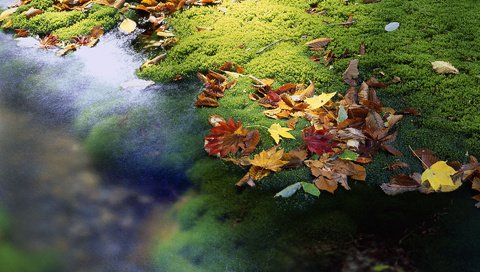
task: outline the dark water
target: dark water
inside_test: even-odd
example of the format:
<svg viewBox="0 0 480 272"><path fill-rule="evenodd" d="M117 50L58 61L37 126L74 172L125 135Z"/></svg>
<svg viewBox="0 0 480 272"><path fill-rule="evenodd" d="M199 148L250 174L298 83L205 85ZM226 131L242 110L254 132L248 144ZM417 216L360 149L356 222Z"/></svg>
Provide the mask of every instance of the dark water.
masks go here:
<svg viewBox="0 0 480 272"><path fill-rule="evenodd" d="M192 132L194 120L189 112L191 97L184 94L192 87L173 85L156 86L136 78L134 72L143 60L133 52L121 46L129 41L117 34L107 35L97 47L90 50L80 50L73 55L63 58L55 57L54 52L37 49L34 39L15 40L0 32L0 207L9 214L14 228L12 235L14 244L22 249L55 252L61 271L152 271L150 256L155 226L163 224L158 220L187 185L182 169L189 161L176 151L185 147L184 143L174 140L177 134L170 132L174 128L177 133ZM107 150L96 157L99 140L90 134L95 127L115 119L114 130L126 131L112 149ZM90 136L91 150L85 150L83 143ZM107 153L113 153L111 157L101 157Z"/></svg>

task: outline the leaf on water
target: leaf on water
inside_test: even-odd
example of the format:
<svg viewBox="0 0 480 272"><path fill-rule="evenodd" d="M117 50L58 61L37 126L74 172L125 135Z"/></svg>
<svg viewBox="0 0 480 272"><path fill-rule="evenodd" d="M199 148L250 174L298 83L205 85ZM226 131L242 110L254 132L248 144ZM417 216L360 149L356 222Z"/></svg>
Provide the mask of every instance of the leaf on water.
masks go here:
<svg viewBox="0 0 480 272"><path fill-rule="evenodd" d="M459 74L459 70L453 66L453 65L448 62L442 61L435 61L431 63L434 71L440 74Z"/></svg>
<svg viewBox="0 0 480 272"><path fill-rule="evenodd" d="M358 59L353 59L355 60L351 60L347 68L343 74L343 78L346 83L351 86L356 86L357 84L356 80L358 79L359 73L358 67L359 61Z"/></svg>
<svg viewBox="0 0 480 272"><path fill-rule="evenodd" d="M0 14L0 22L4 21L7 18L13 14L17 9L17 7L13 7L15 8L11 8L4 11Z"/></svg>
<svg viewBox="0 0 480 272"><path fill-rule="evenodd" d="M137 26L136 22L130 19L126 18L125 18L119 26L119 28L123 33L128 34L132 33L136 28Z"/></svg>
<svg viewBox="0 0 480 272"><path fill-rule="evenodd" d="M274 197L280 197L287 198L291 196L297 192L298 190L302 188L302 184L299 182L296 183L291 185L285 188L276 194Z"/></svg>
<svg viewBox="0 0 480 272"><path fill-rule="evenodd" d="M319 197L320 193L320 191L314 184L306 182L301 182L302 187L305 192L316 197Z"/></svg>
<svg viewBox="0 0 480 272"><path fill-rule="evenodd" d="M309 106L310 109L315 109L319 108L323 106L333 98L336 94L336 92L332 92L334 93L322 93L321 95L312 97L313 98L306 98L305 101Z"/></svg>
<svg viewBox="0 0 480 272"><path fill-rule="evenodd" d="M64 56L70 52L72 52L76 50L77 49L77 45L73 44L69 44L67 45L63 48L54 54L57 56Z"/></svg>
<svg viewBox="0 0 480 272"><path fill-rule="evenodd" d="M282 127L277 123L273 123L268 130L268 131L273 139L275 140L276 144L279 144L280 140L283 138L295 139L296 138L287 131L293 130L289 128Z"/></svg>
<svg viewBox="0 0 480 272"><path fill-rule="evenodd" d="M455 183L451 177L451 176L457 172L444 161L438 161L432 165L422 173L421 179L423 183L428 182L433 190L443 192L449 192L458 189L462 183L460 182Z"/></svg>

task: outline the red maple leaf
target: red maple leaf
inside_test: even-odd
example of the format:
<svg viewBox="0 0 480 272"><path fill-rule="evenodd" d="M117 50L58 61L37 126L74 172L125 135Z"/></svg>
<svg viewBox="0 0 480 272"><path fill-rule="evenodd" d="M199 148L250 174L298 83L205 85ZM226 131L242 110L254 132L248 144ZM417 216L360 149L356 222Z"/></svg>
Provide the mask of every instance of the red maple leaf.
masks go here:
<svg viewBox="0 0 480 272"><path fill-rule="evenodd" d="M328 130L316 130L314 125L303 130L302 138L305 142L309 151L320 155L324 153L332 152L337 143L333 141L333 135L329 134Z"/></svg>
<svg viewBox="0 0 480 272"><path fill-rule="evenodd" d="M204 147L209 155L217 155L221 157L225 157L229 154L236 154L241 148L243 156L249 155L253 151L260 140L260 135L258 131L259 130L249 131L243 127L241 122L236 122L229 118L227 122L219 122L217 126L211 128L211 133L205 137L205 143Z"/></svg>

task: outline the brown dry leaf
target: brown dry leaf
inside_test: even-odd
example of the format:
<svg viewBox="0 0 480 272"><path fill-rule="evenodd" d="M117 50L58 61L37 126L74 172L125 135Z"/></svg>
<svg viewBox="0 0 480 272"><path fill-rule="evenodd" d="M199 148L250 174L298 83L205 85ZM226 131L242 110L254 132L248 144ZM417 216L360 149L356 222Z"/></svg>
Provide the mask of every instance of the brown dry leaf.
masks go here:
<svg viewBox="0 0 480 272"><path fill-rule="evenodd" d="M25 29L15 29L15 36L18 37L26 37L30 35L29 31Z"/></svg>
<svg viewBox="0 0 480 272"><path fill-rule="evenodd" d="M322 50L330 43L332 39L330 38L320 38L307 42L306 45L313 51L318 51Z"/></svg>
<svg viewBox="0 0 480 272"><path fill-rule="evenodd" d="M57 56L64 56L70 52L72 52L76 50L78 46L75 44L69 44L54 54Z"/></svg>
<svg viewBox="0 0 480 272"><path fill-rule="evenodd" d="M31 7L31 8L26 11L23 13L27 18L31 18L35 16L43 13L43 11L42 10Z"/></svg>
<svg viewBox="0 0 480 272"><path fill-rule="evenodd" d="M218 101L216 99L209 97L202 93L203 94L198 95L197 100L194 104L195 107L218 107L219 105Z"/></svg>
<svg viewBox="0 0 480 272"><path fill-rule="evenodd" d="M224 161L230 162L238 166L242 166L242 167L246 166L250 166L251 165L250 158L247 156L243 156L239 158L222 158L223 162Z"/></svg>
<svg viewBox="0 0 480 272"><path fill-rule="evenodd" d="M428 149L422 148L418 149L416 149L412 151L415 156L421 161L424 168L425 169L427 169L434 164L439 161L439 159L434 153L434 152Z"/></svg>
<svg viewBox="0 0 480 272"><path fill-rule="evenodd" d="M401 175L394 176L390 181L390 183L385 183L381 185L380 186L383 191L388 195L395 195L411 191L417 191L420 187L420 185L415 179L408 175L401 174Z"/></svg>
<svg viewBox="0 0 480 272"><path fill-rule="evenodd" d="M287 125L290 129L294 130L296 127L296 125L299 120L298 118L292 118L292 119L288 121Z"/></svg>
<svg viewBox="0 0 480 272"><path fill-rule="evenodd" d="M362 42L359 47L359 55L365 55L366 53L366 47L365 43Z"/></svg>
<svg viewBox="0 0 480 272"><path fill-rule="evenodd" d="M346 83L351 86L356 86L357 84L356 80L357 80L359 76L359 72L358 68L359 60L357 59L353 59L355 60L351 60L347 68L343 74L343 78Z"/></svg>
<svg viewBox="0 0 480 272"><path fill-rule="evenodd" d="M334 180L324 178L323 176L320 176L314 180L314 183L318 189L330 192L330 193L334 194L338 187L338 182Z"/></svg>
<svg viewBox="0 0 480 272"><path fill-rule="evenodd" d="M150 59L146 61L141 65L140 70L145 69L143 68L149 67L155 65L156 65L162 61L166 59L167 55L167 53L162 53L164 54L161 54L152 59Z"/></svg>
<svg viewBox="0 0 480 272"><path fill-rule="evenodd" d="M298 168L302 166L308 155L307 151L303 149L299 149L297 150L293 150L283 154L282 160L284 161L288 161L289 162L282 167L286 169Z"/></svg>

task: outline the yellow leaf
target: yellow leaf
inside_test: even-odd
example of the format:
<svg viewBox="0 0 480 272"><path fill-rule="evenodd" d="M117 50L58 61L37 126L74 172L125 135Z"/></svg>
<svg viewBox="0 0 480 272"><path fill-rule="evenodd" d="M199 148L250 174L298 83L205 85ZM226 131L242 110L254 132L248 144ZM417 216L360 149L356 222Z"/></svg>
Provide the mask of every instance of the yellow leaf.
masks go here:
<svg viewBox="0 0 480 272"><path fill-rule="evenodd" d="M130 19L127 18L123 20L119 27L120 30L125 33L128 34L132 32L136 29L136 22Z"/></svg>
<svg viewBox="0 0 480 272"><path fill-rule="evenodd" d="M268 131L273 139L274 139L277 145L280 141L282 136L283 139L284 138L294 139L296 138L287 131L293 130L292 129L279 126L281 125L277 123L273 124L272 124L268 130Z"/></svg>
<svg viewBox="0 0 480 272"><path fill-rule="evenodd" d="M456 172L453 168L448 165L445 161L439 161L434 164L424 171L421 177L422 182L429 182L430 186L436 191L444 192L448 192L456 190L462 183L460 182L456 183L452 180L451 175L455 174Z"/></svg>
<svg viewBox="0 0 480 272"><path fill-rule="evenodd" d="M306 103L310 105L309 108L312 109L316 109L321 107L327 103L329 101L335 96L336 92L332 92L334 93L322 93L321 95L310 98L306 98L305 101Z"/></svg>
<svg viewBox="0 0 480 272"><path fill-rule="evenodd" d="M4 20L11 15L17 10L17 7L13 8L11 8L4 11L0 14L0 22Z"/></svg>
<svg viewBox="0 0 480 272"><path fill-rule="evenodd" d="M255 155L251 163L253 166L257 166L261 168L276 172L280 171L282 166L283 166L289 162L281 160L283 155L284 151L283 149L276 151L275 148L267 150Z"/></svg>

